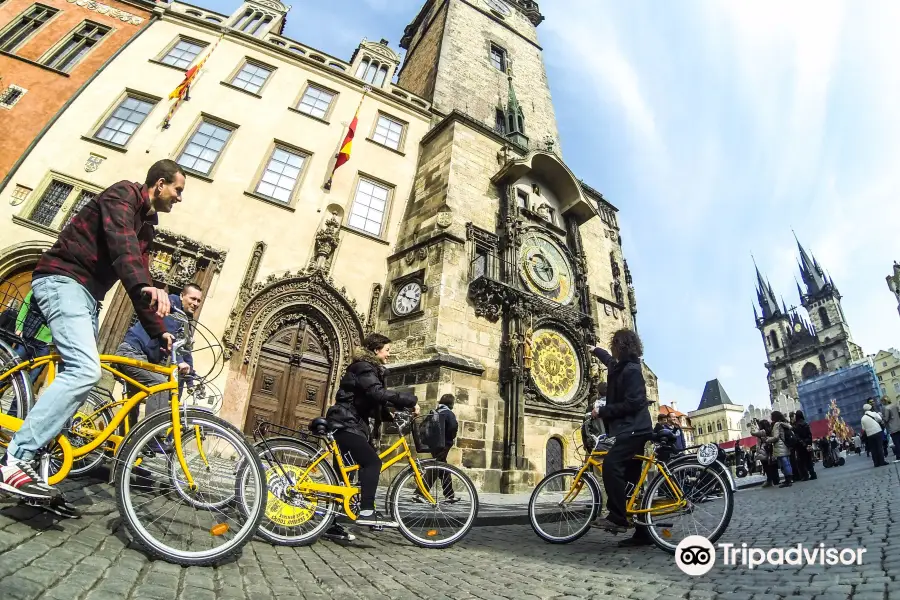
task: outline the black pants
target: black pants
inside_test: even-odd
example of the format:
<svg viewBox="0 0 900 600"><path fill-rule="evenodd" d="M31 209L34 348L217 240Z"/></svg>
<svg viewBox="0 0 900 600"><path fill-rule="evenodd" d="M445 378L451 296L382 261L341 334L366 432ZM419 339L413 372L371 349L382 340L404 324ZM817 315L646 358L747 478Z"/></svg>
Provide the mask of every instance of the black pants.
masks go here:
<svg viewBox="0 0 900 600"><path fill-rule="evenodd" d="M890 435L894 445L894 452L896 460L900 460L900 431L889 434Z"/></svg>
<svg viewBox="0 0 900 600"><path fill-rule="evenodd" d="M805 459L807 452L805 447L796 447L791 450L791 466L794 480L797 481L807 480L810 476L809 471L809 466Z"/></svg>
<svg viewBox="0 0 900 600"><path fill-rule="evenodd" d="M779 485L779 472L778 463L774 462L770 459L767 459L764 464L764 470L767 477L768 482L774 485Z"/></svg>
<svg viewBox="0 0 900 600"><path fill-rule="evenodd" d="M883 435L880 433L871 435L866 438L867 447L872 456L874 466L877 467L885 464L883 449Z"/></svg>
<svg viewBox="0 0 900 600"><path fill-rule="evenodd" d="M800 472L803 476L803 478L815 478L816 476L814 465L812 452L805 447L801 447L796 450Z"/></svg>
<svg viewBox="0 0 900 600"><path fill-rule="evenodd" d="M602 476L607 495L607 508L609 512L609 520L619 525L624 526L628 524L626 511L627 497L628 492L634 488L639 480L643 462L633 458L642 452L647 441L652 437L649 433L642 435L626 435L616 436L616 441L603 461Z"/></svg>
<svg viewBox="0 0 900 600"><path fill-rule="evenodd" d="M382 465L382 461L375 450L363 436L342 430L334 433L334 437L343 455L349 453L355 463L359 465L358 477L361 499L360 510L373 510L375 506L375 499Z"/></svg>
<svg viewBox="0 0 900 600"><path fill-rule="evenodd" d="M445 498L450 498L454 497L454 491L452 485L452 480L449 472L442 470L438 476L441 479L442 491ZM433 452L432 457L437 461L446 463L450 448L449 447L437 452ZM433 471L427 471L424 478L425 484L430 491L434 485L435 475Z"/></svg>

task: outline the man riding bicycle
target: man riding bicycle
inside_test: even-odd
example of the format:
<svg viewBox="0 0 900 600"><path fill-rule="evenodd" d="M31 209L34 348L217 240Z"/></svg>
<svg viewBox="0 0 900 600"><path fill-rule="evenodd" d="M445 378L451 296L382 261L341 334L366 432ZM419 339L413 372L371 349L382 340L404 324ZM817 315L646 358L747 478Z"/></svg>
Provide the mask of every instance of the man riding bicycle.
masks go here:
<svg viewBox="0 0 900 600"><path fill-rule="evenodd" d="M174 204L180 202L185 183L184 171L172 160L161 160L152 165L143 184L122 181L111 186L85 205L61 232L55 244L43 254L33 272L32 281L33 296L46 320L65 367L44 391L9 444L6 455L0 461L0 490L34 502L59 501L59 492L40 478L32 464L37 452L60 433L102 377L97 344L99 303L116 282L120 281L133 302L138 318L150 336L159 339L162 347L170 350L173 339L161 321L170 311L169 294L153 286L149 270L149 254L159 214L170 212Z"/></svg>

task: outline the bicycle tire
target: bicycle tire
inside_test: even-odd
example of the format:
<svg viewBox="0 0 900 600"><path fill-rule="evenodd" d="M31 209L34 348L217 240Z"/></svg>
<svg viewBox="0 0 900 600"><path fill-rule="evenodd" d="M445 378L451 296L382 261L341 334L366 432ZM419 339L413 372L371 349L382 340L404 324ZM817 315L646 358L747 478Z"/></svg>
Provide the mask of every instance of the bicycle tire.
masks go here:
<svg viewBox="0 0 900 600"><path fill-rule="evenodd" d="M161 412L143 420L130 433L116 457L115 482L116 487L117 507L125 525L134 540L152 557L183 566L205 566L217 564L238 555L255 534L263 514L265 503L258 500L250 510L242 503L240 510L247 519L234 538L220 548L199 552L174 552L164 547L146 531L135 514L128 492L130 488L130 467L139 457L144 442L164 425L171 424L171 413ZM222 434L243 454L242 461L243 481L252 478L260 491L265 489L262 467L254 450L245 440L242 432L226 421L207 412L189 408L180 412L190 426L198 424Z"/></svg>
<svg viewBox="0 0 900 600"><path fill-rule="evenodd" d="M269 457L270 453L280 451L287 451L302 455L311 460L317 455L318 449L313 448L310 444L284 437L273 440L268 440L255 444L254 448L258 453L265 474L268 494L264 513L256 533L266 541L275 545L298 547L310 545L316 542L319 536L331 526L335 518L335 512L332 502L328 502L325 515L320 524L316 525L313 529L300 535L283 535L273 531L269 523L275 523L270 517L270 504L275 500L282 500L273 493L269 483L276 477L273 473L278 471L278 464ZM331 465L323 459L316 468L321 470L327 485L339 485L338 477ZM240 506L245 505L242 490L243 475L239 475L239 482Z"/></svg>
<svg viewBox="0 0 900 600"><path fill-rule="evenodd" d="M2 386L2 392L0 392L0 412L9 415L14 405L16 410L16 418L24 420L34 402L34 397L29 375L30 370L24 369L9 377L7 386ZM0 364L5 365L4 371L23 361L12 347L0 338ZM0 429L0 446L5 447L8 442L5 438L11 439L13 432Z"/></svg>
<svg viewBox="0 0 900 600"><path fill-rule="evenodd" d="M439 549L450 547L465 537L472 528L479 509L479 501L477 491L472 481L461 469L449 464L435 461L420 468L420 473L424 477L427 472L443 470L449 471L462 482L472 500L469 514L460 530L449 538L435 542L414 534L401 515L399 500L403 485L408 479L415 476L412 467L408 467L399 473L395 479L397 483L393 486L393 493L390 499L390 507L392 515L399 525L399 531L408 540L422 548ZM435 475L434 481L440 481L439 476Z"/></svg>
<svg viewBox="0 0 900 600"><path fill-rule="evenodd" d="M702 465L697 461L684 462L669 468L669 477L674 479L677 471L689 468L704 470L705 474L717 479L721 486L723 496L726 501L726 508L721 521L711 535L703 535L713 544L724 534L733 516L734 504L734 494L725 476L716 469ZM652 519L657 518L649 513L645 513L647 521L651 521L651 525L646 529L651 538L658 547L670 554L674 554L678 543L672 543L662 537L652 525ZM640 507L645 510L650 509L657 488L663 485L669 487L663 474L658 474L648 487ZM670 515L661 515L659 519L667 519ZM694 534L701 535L695 531Z"/></svg>
<svg viewBox="0 0 900 600"><path fill-rule="evenodd" d="M540 481L533 491L529 500L528 512L530 525L536 534L548 543L559 544L570 543L579 539L589 531L591 524L597 516L602 506L602 495L599 485L591 473L585 472L582 476L582 480L587 482L591 495L592 508L588 518L585 522L575 533L565 536L552 536L541 528L537 520L536 501L539 492L553 480L570 474L573 478L578 474L578 469L568 468L557 471L546 476Z"/></svg>

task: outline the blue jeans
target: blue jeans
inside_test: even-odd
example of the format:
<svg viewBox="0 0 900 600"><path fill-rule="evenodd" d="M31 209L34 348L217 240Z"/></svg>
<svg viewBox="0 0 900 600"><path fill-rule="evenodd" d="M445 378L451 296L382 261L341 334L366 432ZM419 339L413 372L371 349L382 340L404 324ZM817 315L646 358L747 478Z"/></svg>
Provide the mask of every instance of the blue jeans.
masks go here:
<svg viewBox="0 0 900 600"><path fill-rule="evenodd" d="M792 472L789 455L776 458L780 467L785 477L792 477Z"/></svg>
<svg viewBox="0 0 900 600"><path fill-rule="evenodd" d="M32 283L33 297L47 321L55 345L65 365L40 397L9 444L8 452L18 459L29 460L43 447L59 434L102 377L97 347L98 325L98 305L87 289L69 277L55 275L38 278Z"/></svg>

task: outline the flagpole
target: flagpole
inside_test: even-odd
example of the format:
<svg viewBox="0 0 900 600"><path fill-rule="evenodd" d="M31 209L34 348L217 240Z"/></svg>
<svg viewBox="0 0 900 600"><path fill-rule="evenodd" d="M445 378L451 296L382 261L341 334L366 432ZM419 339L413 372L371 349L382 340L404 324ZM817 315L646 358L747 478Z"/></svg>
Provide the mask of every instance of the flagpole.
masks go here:
<svg viewBox="0 0 900 600"><path fill-rule="evenodd" d="M357 109L351 122L351 126L353 124L353 120L357 119L364 100L367 94L371 89L371 87L367 85L363 87L363 92ZM328 192L331 188L334 175L339 165L336 163L332 170L331 175L324 185L324 189ZM339 147L339 152L335 156L336 162L340 155L340 151L343 147L343 143L340 149ZM349 133L350 126L348 126L348 135ZM346 133L344 139L346 142Z"/></svg>

